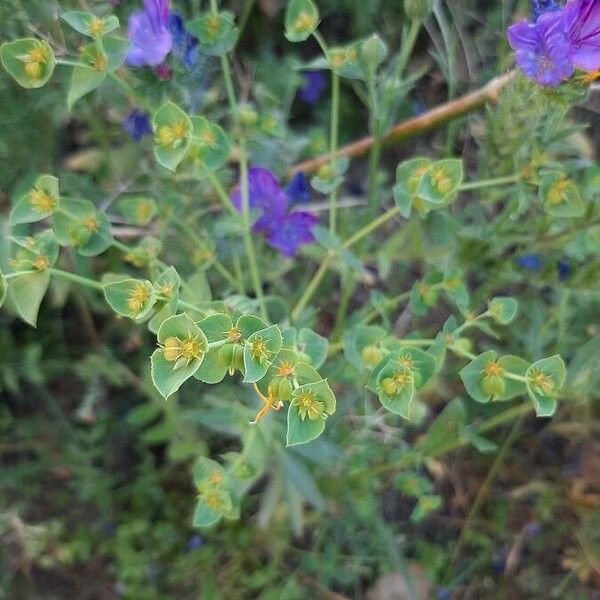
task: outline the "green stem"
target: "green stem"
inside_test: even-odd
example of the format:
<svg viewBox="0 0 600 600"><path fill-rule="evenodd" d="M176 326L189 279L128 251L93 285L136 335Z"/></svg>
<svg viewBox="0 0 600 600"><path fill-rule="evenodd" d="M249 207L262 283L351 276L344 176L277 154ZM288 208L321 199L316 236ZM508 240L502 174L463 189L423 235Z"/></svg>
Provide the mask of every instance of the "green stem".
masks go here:
<svg viewBox="0 0 600 600"><path fill-rule="evenodd" d="M301 297L292 311L290 318L292 322L296 322L301 313L309 302L322 280L335 256L334 252L330 251L326 256L312 278Z"/></svg>
<svg viewBox="0 0 600 600"><path fill-rule="evenodd" d="M231 202L230 198L218 177L214 172L210 171L208 174L208 179L211 185L219 197L223 205L224 209L234 215L238 216L238 214Z"/></svg>
<svg viewBox="0 0 600 600"><path fill-rule="evenodd" d="M249 265L255 293L259 303L261 316L265 321L269 321L268 313L261 283L253 242L251 235L249 196L248 165L244 139L240 139L240 179L242 207L243 231L243 236L245 249Z"/></svg>
<svg viewBox="0 0 600 600"><path fill-rule="evenodd" d="M466 191L473 190L490 187L504 185L513 184L519 181L521 177L517 174L508 176L484 180L475 181L462 184L459 188L460 191Z"/></svg>
<svg viewBox="0 0 600 600"><path fill-rule="evenodd" d="M8 281L14 278L17 278L21 276L39 273L41 271L33 270L29 270L25 271L19 271L11 273L4 274L4 278Z"/></svg>
<svg viewBox="0 0 600 600"><path fill-rule="evenodd" d="M52 268L48 268L48 272L53 276L79 285L100 291L104 291L104 285L98 281L63 270Z"/></svg>
<svg viewBox="0 0 600 600"><path fill-rule="evenodd" d="M343 245L343 249L348 249L366 236L386 223L397 215L399 211L398 207L393 207L366 225L345 241Z"/></svg>
<svg viewBox="0 0 600 600"><path fill-rule="evenodd" d="M369 206L373 207L376 198L377 184L377 173L379 166L384 131L390 118L390 112L393 98L392 95L393 88L389 88L382 100L381 107L374 120L373 143L371 149L369 163L368 188L368 200ZM412 20L406 39L402 45L401 51L392 74L391 81L395 82L401 78L414 48L422 23L420 20ZM374 104L375 96L375 92L373 91L372 105ZM376 107L371 105L371 110L374 111Z"/></svg>
<svg viewBox="0 0 600 600"><path fill-rule="evenodd" d="M501 466L508 451L514 442L523 423L525 415L521 415L508 434L483 483L480 487L473 503L468 513L453 551L443 581L447 581L450 571L459 557L468 533L471 529L474 520L478 513Z"/></svg>
<svg viewBox="0 0 600 600"><path fill-rule="evenodd" d="M66 66L74 68L76 67L89 68L88 66L75 61L73 61L62 59L57 58L55 61L56 65Z"/></svg>
<svg viewBox="0 0 600 600"><path fill-rule="evenodd" d="M333 177L336 170L336 154L339 142L339 124L340 102L340 79L336 72L332 70L332 95L331 114L330 137L330 147L331 157L330 162L331 176ZM329 229L332 234L336 234L337 222L337 199L339 186L336 185L330 193L329 202Z"/></svg>
<svg viewBox="0 0 600 600"><path fill-rule="evenodd" d="M396 308L400 303L410 298L410 292L405 292L395 297L390 299L389 299L383 303L385 308L392 309ZM380 309L374 309L363 318L363 324L369 324L378 317L381 313Z"/></svg>

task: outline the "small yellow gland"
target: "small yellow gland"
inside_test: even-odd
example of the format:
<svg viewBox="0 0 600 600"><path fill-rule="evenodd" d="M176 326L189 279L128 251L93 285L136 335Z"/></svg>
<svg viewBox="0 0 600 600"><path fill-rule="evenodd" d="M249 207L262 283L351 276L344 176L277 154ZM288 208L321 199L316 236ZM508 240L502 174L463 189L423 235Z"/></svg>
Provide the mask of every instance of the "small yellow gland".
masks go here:
<svg viewBox="0 0 600 600"><path fill-rule="evenodd" d="M189 362L190 361L199 359L203 353L202 347L200 343L197 338L188 338L181 342L180 346L181 352L181 356Z"/></svg>
<svg viewBox="0 0 600 600"><path fill-rule="evenodd" d="M398 361L402 366L408 370L413 370L415 366L414 361L407 355L408 356L404 356L400 357L399 361Z"/></svg>
<svg viewBox="0 0 600 600"><path fill-rule="evenodd" d="M39 271L43 271L47 269L50 265L49 260L46 256L40 255L38 255L32 262L33 267Z"/></svg>
<svg viewBox="0 0 600 600"><path fill-rule="evenodd" d="M484 367L484 374L487 376L502 376L504 373L504 369L497 361L493 361L489 363Z"/></svg>
<svg viewBox="0 0 600 600"><path fill-rule="evenodd" d="M88 232L93 233L97 232L99 225L98 218L94 215L84 217L80 220L82 225Z"/></svg>
<svg viewBox="0 0 600 600"><path fill-rule="evenodd" d="M128 297L127 306L130 312L135 315L142 311L150 296L150 292L146 286L143 283L139 282L130 290Z"/></svg>
<svg viewBox="0 0 600 600"><path fill-rule="evenodd" d="M421 163L415 170L415 175L420 178L421 177L426 173L428 169L428 165L425 163Z"/></svg>
<svg viewBox="0 0 600 600"><path fill-rule="evenodd" d="M293 23L292 28L295 32L301 33L306 32L314 28L315 24L315 20L313 16L307 12L301 11Z"/></svg>
<svg viewBox="0 0 600 600"><path fill-rule="evenodd" d="M32 62L28 62L24 64L24 70L26 75L31 79L39 79L41 75L42 71L42 65L38 63Z"/></svg>
<svg viewBox="0 0 600 600"><path fill-rule="evenodd" d="M240 341L242 337L240 330L236 327L234 325L227 333L227 341L232 343Z"/></svg>
<svg viewBox="0 0 600 600"><path fill-rule="evenodd" d="M534 371L530 376L530 381L531 385L543 394L546 395L550 394L554 389L554 385L551 378L541 371Z"/></svg>
<svg viewBox="0 0 600 600"><path fill-rule="evenodd" d="M105 71L108 65L108 61L106 57L98 54L91 58L90 63L93 69L100 72Z"/></svg>
<svg viewBox="0 0 600 600"><path fill-rule="evenodd" d="M551 186L548 192L547 199L550 205L557 205L561 203L566 200L566 192L568 188L570 183L568 179L563 177L554 182Z"/></svg>
<svg viewBox="0 0 600 600"><path fill-rule="evenodd" d="M42 190L35 189L30 192L29 197L29 201L32 207L36 212L43 213L48 213L53 211L56 206L56 201L51 195L46 192Z"/></svg>
<svg viewBox="0 0 600 600"><path fill-rule="evenodd" d="M260 363L262 363L267 359L268 355L268 351L267 347L265 343L261 338L258 338L252 342L250 348L250 352L252 359Z"/></svg>
<svg viewBox="0 0 600 600"><path fill-rule="evenodd" d="M158 287L159 294L163 296L168 298L172 296L173 291L173 287L170 283L166 283L161 285Z"/></svg>
<svg viewBox="0 0 600 600"><path fill-rule="evenodd" d="M441 167L439 167L433 170L432 176L432 180L434 185L438 191L442 194L446 194L450 192L452 188L452 182L450 178L449 178L445 169Z"/></svg>
<svg viewBox="0 0 600 600"><path fill-rule="evenodd" d="M98 37L102 35L104 31L104 21L94 16L88 23L88 31L92 37Z"/></svg>
<svg viewBox="0 0 600 600"><path fill-rule="evenodd" d="M316 394L306 391L299 394L296 400L296 404L300 417L304 420L307 416L309 420L315 420L321 416L323 412L323 404L317 400L315 395Z"/></svg>
<svg viewBox="0 0 600 600"><path fill-rule="evenodd" d="M209 130L207 130L202 133L201 138L202 142L212 148L216 145L216 137L213 131Z"/></svg>
<svg viewBox="0 0 600 600"><path fill-rule="evenodd" d="M347 53L342 50L338 50L330 52L330 62L333 68L339 68L344 65L347 60Z"/></svg>
<svg viewBox="0 0 600 600"><path fill-rule="evenodd" d="M216 492L209 492L202 496L202 498L208 507L216 511L222 510L223 504L220 495Z"/></svg>
<svg viewBox="0 0 600 600"><path fill-rule="evenodd" d="M158 129L157 134L157 140L160 146L174 148L179 144L179 142L185 138L188 132L188 128L186 124L182 122L169 126L163 126Z"/></svg>
<svg viewBox="0 0 600 600"><path fill-rule="evenodd" d="M211 15L207 20L207 32L209 36L214 38L218 35L219 31L220 23L220 19L218 15Z"/></svg>
<svg viewBox="0 0 600 600"><path fill-rule="evenodd" d="M222 481L223 477L221 473L217 471L213 471L209 476L208 478L211 484L215 486L219 485Z"/></svg>
<svg viewBox="0 0 600 600"><path fill-rule="evenodd" d="M282 362L278 368L277 373L279 377L289 377L293 375L294 373L294 368L292 364L288 362Z"/></svg>

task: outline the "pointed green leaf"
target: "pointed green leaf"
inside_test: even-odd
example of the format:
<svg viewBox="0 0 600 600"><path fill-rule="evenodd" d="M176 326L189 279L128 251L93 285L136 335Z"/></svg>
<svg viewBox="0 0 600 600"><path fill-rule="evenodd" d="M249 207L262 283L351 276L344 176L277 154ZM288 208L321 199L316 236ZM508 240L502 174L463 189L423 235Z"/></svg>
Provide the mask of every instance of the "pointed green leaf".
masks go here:
<svg viewBox="0 0 600 600"><path fill-rule="evenodd" d="M39 309L48 287L50 280L50 273L46 270L37 273L25 274L15 278L11 282L9 290L10 297L20 317L26 322L36 328Z"/></svg>

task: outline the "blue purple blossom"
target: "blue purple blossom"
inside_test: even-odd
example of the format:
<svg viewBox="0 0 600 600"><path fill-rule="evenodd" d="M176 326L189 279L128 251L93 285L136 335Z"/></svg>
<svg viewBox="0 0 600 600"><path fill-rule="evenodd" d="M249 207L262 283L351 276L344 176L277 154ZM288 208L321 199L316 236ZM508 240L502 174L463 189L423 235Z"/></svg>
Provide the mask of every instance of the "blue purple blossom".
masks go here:
<svg viewBox="0 0 600 600"><path fill-rule="evenodd" d="M326 84L326 78L322 71L307 71L303 73L305 81L303 87L299 90L298 95L301 100L307 104L312 105L316 104L320 99L324 91Z"/></svg>
<svg viewBox="0 0 600 600"><path fill-rule="evenodd" d="M571 271L571 267L569 262L565 259L557 260L556 267L557 273L559 281L563 282L567 280L570 275Z"/></svg>
<svg viewBox="0 0 600 600"><path fill-rule="evenodd" d="M509 42L516 54L516 62L526 77L544 86L556 86L571 76L576 68L590 72L600 69L600 2L596 0L571 0L561 9L554 0L532 0L531 5L535 22L522 21L508 28L507 34Z"/></svg>
<svg viewBox="0 0 600 600"><path fill-rule="evenodd" d="M189 71L192 69L197 60L197 53L198 39L190 34L186 31L184 21L178 13L172 12L169 16L169 28L172 34L173 46L173 53Z"/></svg>
<svg viewBox="0 0 600 600"><path fill-rule="evenodd" d="M556 86L572 75L574 68L570 59L570 45L564 27L562 11L543 13L534 24L524 21L511 26L508 30L508 39L511 46L516 51L516 62L526 77L544 86Z"/></svg>
<svg viewBox="0 0 600 600"><path fill-rule="evenodd" d="M144 0L144 10L135 12L129 17L128 26L128 35L131 45L126 58L126 64L133 67L152 66L158 66L163 62L171 50L173 42L171 32L169 28L169 15L168 0Z"/></svg>
<svg viewBox="0 0 600 600"><path fill-rule="evenodd" d="M295 256L300 246L314 243L314 236L311 229L318 224L318 218L308 212L289 210L290 204L290 199L277 180L271 172L264 168L256 167L250 169L248 175L249 203L250 209L257 209L260 215L253 226L253 232L264 236L267 244L284 256L290 258ZM232 194L231 200L236 209L241 213L242 207L241 191L238 185Z"/></svg>
<svg viewBox="0 0 600 600"><path fill-rule="evenodd" d="M540 256L535 254L528 255L524 255L516 258L515 263L519 266L525 269L536 272L541 270L544 267L543 262Z"/></svg>
<svg viewBox="0 0 600 600"><path fill-rule="evenodd" d="M286 187L285 191L291 204L307 204L310 199L310 193L308 181L305 174L302 172L298 172L289 182Z"/></svg>
<svg viewBox="0 0 600 600"><path fill-rule="evenodd" d="M146 113L138 109L134 109L126 116L122 123L123 128L137 143L144 137L152 134L152 128L149 115Z"/></svg>

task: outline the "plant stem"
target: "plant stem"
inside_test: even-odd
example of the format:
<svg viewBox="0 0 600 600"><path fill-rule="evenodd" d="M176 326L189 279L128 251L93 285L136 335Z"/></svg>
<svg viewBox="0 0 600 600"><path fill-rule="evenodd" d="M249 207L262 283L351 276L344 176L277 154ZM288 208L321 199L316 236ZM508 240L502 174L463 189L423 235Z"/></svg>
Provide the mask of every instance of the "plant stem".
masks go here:
<svg viewBox="0 0 600 600"><path fill-rule="evenodd" d="M392 89L389 88L382 101L379 115L376 115L374 121L373 142L371 149L369 165L368 186L368 200L369 206L373 206L376 198L377 184L377 173L379 166L384 130L383 129L389 121L392 102ZM403 73L414 48L422 23L420 20L412 20L405 42L403 42L401 51L392 74L391 81L396 81L402 78ZM376 108L372 105L371 110Z"/></svg>
<svg viewBox="0 0 600 600"><path fill-rule="evenodd" d="M85 65L75 61L71 61L69 60L56 58L55 62L57 66L58 65L65 66L76 68L74 67L91 68L86 65Z"/></svg>
<svg viewBox="0 0 600 600"><path fill-rule="evenodd" d="M234 215L238 216L238 214L231 202L230 198L218 177L214 172L210 171L208 174L208 179L213 188L219 197L223 205L224 209Z"/></svg>
<svg viewBox="0 0 600 600"><path fill-rule="evenodd" d="M254 289L260 308L261 317L268 322L269 318L266 304L262 288L251 232L250 216L249 195L248 166L246 149L244 140L240 138L240 180L242 205L243 235L245 249L250 269Z"/></svg>
<svg viewBox="0 0 600 600"><path fill-rule="evenodd" d="M339 132L340 93L340 79L336 72L332 70L332 96L331 113L330 136L330 147L331 157L330 161L331 175L334 178L336 171L336 154L338 146ZM330 191L329 204L329 228L331 233L335 235L337 226L337 198L339 186L336 185L334 189Z"/></svg>
<svg viewBox="0 0 600 600"><path fill-rule="evenodd" d="M448 579L451 569L457 560L459 556L465 541L474 521L495 477L499 470L508 451L514 442L523 423L525 415L523 414L518 419L507 436L488 473L484 481L480 487L473 503L468 513L455 546L454 547L452 553L444 578L445 582Z"/></svg>
<svg viewBox="0 0 600 600"><path fill-rule="evenodd" d="M124 80L119 77L116 73L112 73L108 72L108 77L115 83L124 91L126 95L130 96L136 103L150 113L154 113L154 107L141 95L132 87Z"/></svg>
<svg viewBox="0 0 600 600"><path fill-rule="evenodd" d="M292 311L290 318L292 322L296 321L312 297L322 280L335 256L336 256L334 252L330 251L326 256L312 278L301 297Z"/></svg>
<svg viewBox="0 0 600 600"><path fill-rule="evenodd" d="M53 268L48 268L48 272L53 276L79 285L100 291L103 291L104 286L101 282L66 271Z"/></svg>
<svg viewBox="0 0 600 600"><path fill-rule="evenodd" d="M380 227L396 216L400 212L398 208L394 206L384 213L363 227L344 242L343 246L344 250L349 248L368 235L372 232Z"/></svg>
<svg viewBox="0 0 600 600"><path fill-rule="evenodd" d="M513 174L515 175L484 180L475 181L462 184L459 188L460 191L474 190L489 187L512 184L518 182L522 177L518 174Z"/></svg>

